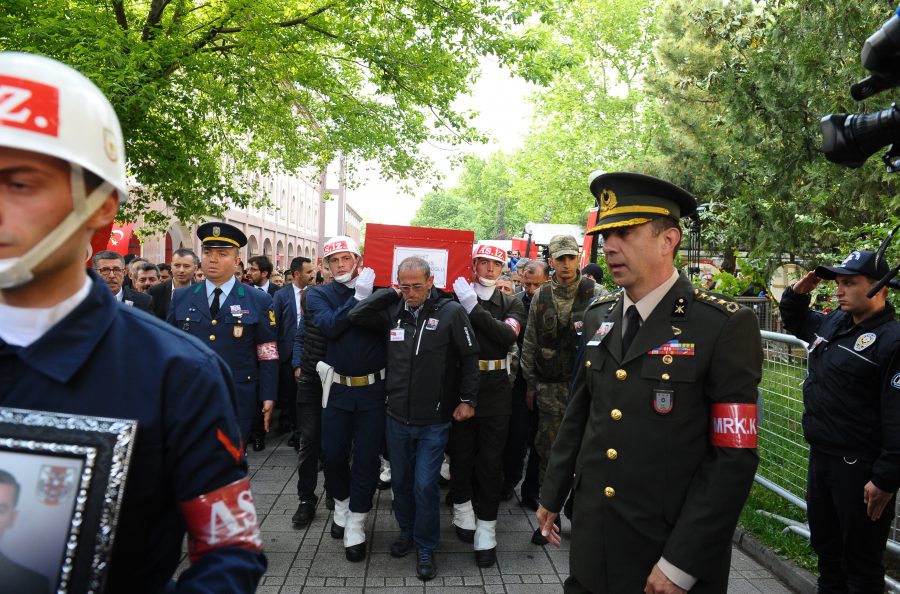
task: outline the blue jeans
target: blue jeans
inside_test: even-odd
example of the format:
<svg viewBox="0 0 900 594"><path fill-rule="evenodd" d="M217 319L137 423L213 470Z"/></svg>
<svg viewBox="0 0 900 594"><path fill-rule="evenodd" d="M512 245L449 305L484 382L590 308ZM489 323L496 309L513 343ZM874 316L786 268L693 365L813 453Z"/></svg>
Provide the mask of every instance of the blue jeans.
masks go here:
<svg viewBox="0 0 900 594"><path fill-rule="evenodd" d="M417 426L404 424L388 415L386 430L387 442L391 465L394 514L402 531L411 532L416 548L436 549L439 542L440 530L440 496L439 477L441 465L449 437L450 423Z"/></svg>

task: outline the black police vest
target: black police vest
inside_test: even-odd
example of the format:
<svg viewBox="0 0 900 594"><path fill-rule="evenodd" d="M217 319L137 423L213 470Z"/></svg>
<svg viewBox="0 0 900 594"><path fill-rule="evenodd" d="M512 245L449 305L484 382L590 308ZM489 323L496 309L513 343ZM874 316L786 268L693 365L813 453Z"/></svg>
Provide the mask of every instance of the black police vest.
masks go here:
<svg viewBox="0 0 900 594"><path fill-rule="evenodd" d="M537 302L531 304L538 309L535 321L537 325L535 329L538 342L534 357L534 366L540 381L549 383L569 381L572 372L578 347L579 337L576 325L580 331L585 309L594 296L595 283L592 279L581 278L577 289L568 324L564 325L560 322L552 297L552 284L545 284L539 293Z"/></svg>

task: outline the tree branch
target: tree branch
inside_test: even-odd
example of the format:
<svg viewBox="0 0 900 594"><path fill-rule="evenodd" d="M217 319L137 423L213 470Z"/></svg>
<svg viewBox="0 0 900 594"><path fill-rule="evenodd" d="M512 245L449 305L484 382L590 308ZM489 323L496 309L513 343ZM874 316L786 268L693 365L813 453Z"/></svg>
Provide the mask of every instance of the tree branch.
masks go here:
<svg viewBox="0 0 900 594"><path fill-rule="evenodd" d="M152 38L155 34L154 30L159 23L166 8L171 1L172 0L152 0L146 21L145 22L142 34L142 41L146 42Z"/></svg>

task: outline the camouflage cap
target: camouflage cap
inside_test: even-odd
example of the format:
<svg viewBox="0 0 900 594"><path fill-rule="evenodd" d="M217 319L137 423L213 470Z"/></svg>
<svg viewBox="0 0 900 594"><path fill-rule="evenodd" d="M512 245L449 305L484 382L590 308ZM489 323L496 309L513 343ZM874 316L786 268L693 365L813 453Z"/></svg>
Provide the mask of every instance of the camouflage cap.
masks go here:
<svg viewBox="0 0 900 594"><path fill-rule="evenodd" d="M550 240L549 247L549 251L552 258L558 258L565 255L569 255L580 256L580 247L576 239L570 235L556 235Z"/></svg>

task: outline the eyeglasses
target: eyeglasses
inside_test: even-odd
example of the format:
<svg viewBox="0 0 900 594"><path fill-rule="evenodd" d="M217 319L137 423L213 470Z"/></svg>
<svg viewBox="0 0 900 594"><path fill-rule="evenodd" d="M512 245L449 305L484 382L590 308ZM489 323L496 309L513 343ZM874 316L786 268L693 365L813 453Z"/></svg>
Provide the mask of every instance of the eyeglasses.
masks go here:
<svg viewBox="0 0 900 594"><path fill-rule="evenodd" d="M406 284L400 284L399 287L402 292L421 291L426 285L422 283L418 283L410 285Z"/></svg>
<svg viewBox="0 0 900 594"><path fill-rule="evenodd" d="M124 272L124 269L120 267L103 267L98 269L97 268L97 272L102 275L107 275L111 273L116 274L120 274Z"/></svg>

